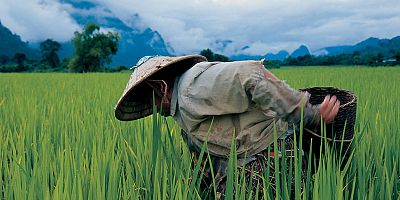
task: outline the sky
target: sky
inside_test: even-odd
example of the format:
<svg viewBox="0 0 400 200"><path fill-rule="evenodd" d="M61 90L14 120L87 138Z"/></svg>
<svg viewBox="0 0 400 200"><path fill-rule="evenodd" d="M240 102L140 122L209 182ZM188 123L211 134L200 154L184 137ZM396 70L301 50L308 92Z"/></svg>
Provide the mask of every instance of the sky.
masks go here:
<svg viewBox="0 0 400 200"><path fill-rule="evenodd" d="M312 52L327 46L348 44L352 45L369 37L390 38L400 35L400 0L111 0L87 0L103 8L90 11L103 15L105 8L129 25L134 14L138 14L140 18L140 26L147 27L159 32L167 43L173 48L176 54L186 54L198 52L202 49L210 48L214 51L228 55L242 54L257 55L262 55L268 52L276 53L280 50L292 51L304 43ZM23 40L35 42L48 38L52 38L58 41L69 41L75 31L82 27L74 21L70 14L77 11L70 6L57 0L0 0L0 20L2 24L21 36Z"/></svg>

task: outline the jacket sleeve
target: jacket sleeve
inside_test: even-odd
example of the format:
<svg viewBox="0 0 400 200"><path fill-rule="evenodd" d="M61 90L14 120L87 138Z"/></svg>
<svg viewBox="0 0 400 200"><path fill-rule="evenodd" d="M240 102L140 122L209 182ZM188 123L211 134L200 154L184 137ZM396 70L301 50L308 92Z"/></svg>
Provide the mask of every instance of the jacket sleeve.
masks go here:
<svg viewBox="0 0 400 200"><path fill-rule="evenodd" d="M251 97L252 101L259 105L261 109L266 111L271 110L277 113L278 117L286 121L290 124L298 125L300 124L302 111L303 109L304 117L304 124L307 125L319 124L320 118L319 105L312 105L308 102L310 95L309 93L303 92L298 91L292 88L284 82L279 80L271 80L266 78L263 73L264 69L260 69L259 73L254 74L252 77L252 81L247 86L247 92Z"/></svg>

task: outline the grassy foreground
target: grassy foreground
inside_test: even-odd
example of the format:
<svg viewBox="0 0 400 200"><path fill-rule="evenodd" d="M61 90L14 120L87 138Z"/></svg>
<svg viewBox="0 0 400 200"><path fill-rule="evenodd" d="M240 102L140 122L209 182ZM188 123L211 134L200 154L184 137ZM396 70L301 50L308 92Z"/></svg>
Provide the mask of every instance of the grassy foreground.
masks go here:
<svg viewBox="0 0 400 200"><path fill-rule="evenodd" d="M0 74L0 199L198 199L208 195L200 191L196 179L197 170L191 171L191 157L179 135L179 129L171 119L152 117L132 122L119 122L114 117L113 108L128 80L130 74ZM400 93L397 88L400 84L400 68L365 68L361 67L341 68L330 68L308 67L306 68L284 68L273 71L277 76L296 88L315 86L333 86L351 90L358 96L356 134L353 153L349 163L341 170L339 164L340 160L329 154L324 157L319 164L316 174L308 176L306 183L302 187L298 177L299 165L293 174L296 178L295 199L400 199L400 130ZM236 188L236 199L254 199L254 194L243 193L246 183L238 176L234 176L232 172L228 178L230 188ZM284 175L276 174L280 182L276 198L288 199L290 191ZM268 176L266 176L264 198L274 198L268 184ZM233 193L228 193L228 198L234 198ZM212 197L212 189L207 197Z"/></svg>

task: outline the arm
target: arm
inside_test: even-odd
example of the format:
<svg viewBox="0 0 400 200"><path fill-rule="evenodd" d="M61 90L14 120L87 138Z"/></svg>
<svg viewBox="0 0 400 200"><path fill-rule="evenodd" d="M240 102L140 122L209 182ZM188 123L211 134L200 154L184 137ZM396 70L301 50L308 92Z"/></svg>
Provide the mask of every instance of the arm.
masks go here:
<svg viewBox="0 0 400 200"><path fill-rule="evenodd" d="M261 109L266 111L271 110L277 113L278 117L292 124L299 125L301 118L301 112L303 107L304 113L304 123L307 125L318 124L320 119L320 113L319 106L314 106L308 103L309 97L308 93L298 91L293 89L285 83L279 80L273 80L260 76L254 87L249 90L253 102L260 106Z"/></svg>
<svg viewBox="0 0 400 200"><path fill-rule="evenodd" d="M259 79L252 91L252 100L258 104L265 110L270 109L277 112L278 116L289 122L297 124L300 122L301 112L301 108L304 108L304 116L306 125L311 124L318 124L321 116L326 123L331 123L337 114L340 106L340 103L335 96L326 96L324 101L319 105L314 106L308 103L309 98L309 94L297 91L278 79L278 78L267 70L263 69L262 71L264 76L258 76Z"/></svg>

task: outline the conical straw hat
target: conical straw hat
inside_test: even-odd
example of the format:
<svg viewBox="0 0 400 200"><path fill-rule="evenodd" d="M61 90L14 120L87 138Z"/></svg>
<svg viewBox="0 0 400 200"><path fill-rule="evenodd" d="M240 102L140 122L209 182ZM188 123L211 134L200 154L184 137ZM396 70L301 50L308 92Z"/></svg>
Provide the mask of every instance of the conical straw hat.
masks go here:
<svg viewBox="0 0 400 200"><path fill-rule="evenodd" d="M165 56L145 57L140 60L137 65L133 67L134 69L124 91L115 108L115 115L117 119L124 121L129 121L145 117L153 113L152 104L152 90L144 81L149 78L154 79L172 79L181 74L199 62L208 61L205 57L198 55L189 55L187 56L183 56L175 57Z"/></svg>

